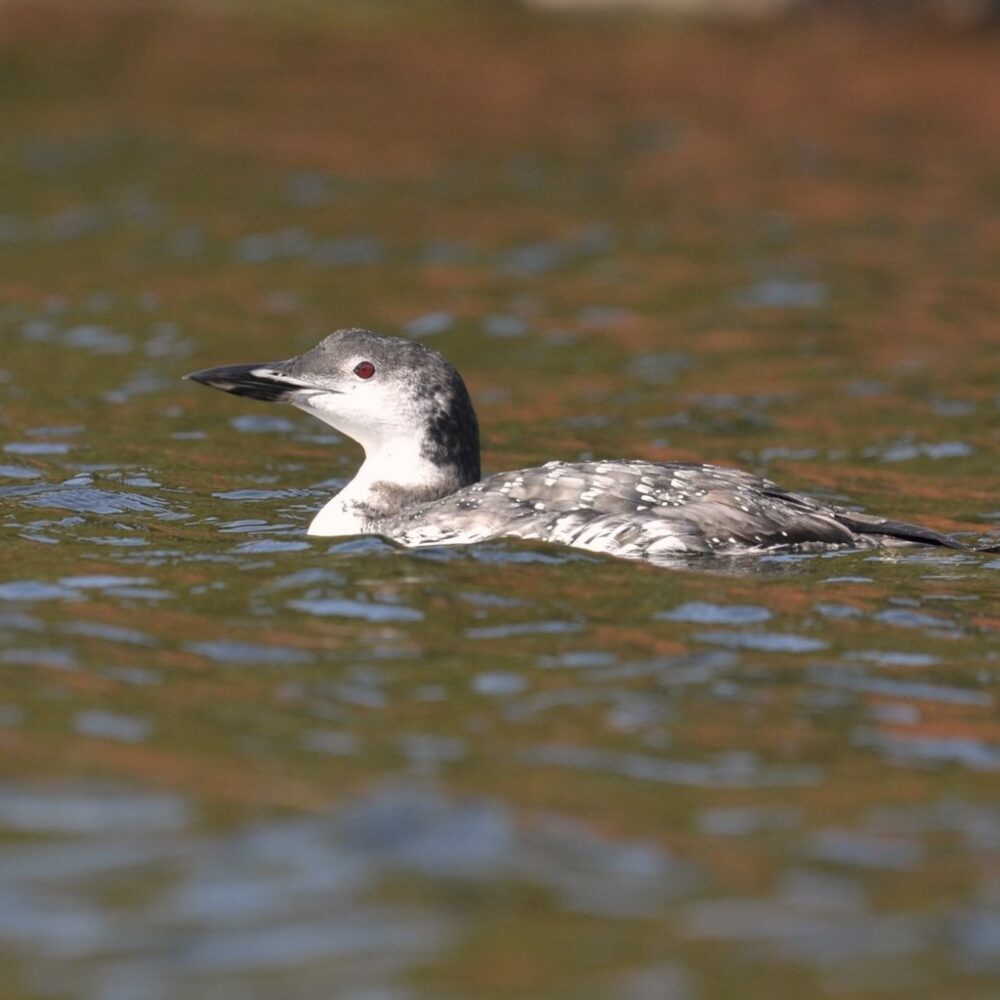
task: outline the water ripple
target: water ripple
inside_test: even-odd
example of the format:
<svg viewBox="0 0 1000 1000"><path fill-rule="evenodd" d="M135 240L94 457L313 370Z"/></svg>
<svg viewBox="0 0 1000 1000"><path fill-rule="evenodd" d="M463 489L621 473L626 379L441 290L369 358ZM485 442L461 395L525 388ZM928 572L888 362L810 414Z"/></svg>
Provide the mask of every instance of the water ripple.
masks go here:
<svg viewBox="0 0 1000 1000"><path fill-rule="evenodd" d="M549 745L534 748L524 754L524 760L533 764L611 773L639 780L695 787L736 788L789 787L816 785L822 781L822 773L818 768L806 765L781 766L764 764L744 754L725 755L712 762L666 759L635 753L607 751L595 748Z"/></svg>

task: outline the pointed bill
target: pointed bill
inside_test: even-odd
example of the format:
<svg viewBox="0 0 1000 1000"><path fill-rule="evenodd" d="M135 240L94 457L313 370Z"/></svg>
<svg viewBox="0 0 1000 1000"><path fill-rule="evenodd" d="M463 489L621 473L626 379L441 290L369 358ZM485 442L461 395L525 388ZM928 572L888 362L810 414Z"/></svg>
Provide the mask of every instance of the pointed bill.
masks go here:
<svg viewBox="0 0 1000 1000"><path fill-rule="evenodd" d="M291 402L319 391L317 387L282 371L283 362L264 363L222 366L200 370L184 376L184 378L237 395L270 402Z"/></svg>

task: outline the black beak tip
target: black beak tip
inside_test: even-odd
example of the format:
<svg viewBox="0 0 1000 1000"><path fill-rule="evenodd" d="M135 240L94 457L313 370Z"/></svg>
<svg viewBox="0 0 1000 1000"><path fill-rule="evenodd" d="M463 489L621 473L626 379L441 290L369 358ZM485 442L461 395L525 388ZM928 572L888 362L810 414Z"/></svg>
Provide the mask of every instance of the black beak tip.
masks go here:
<svg viewBox="0 0 1000 1000"><path fill-rule="evenodd" d="M221 380L217 371L210 369L206 369L188 373L182 376L182 380L193 382L210 387L230 391L233 384L231 380Z"/></svg>

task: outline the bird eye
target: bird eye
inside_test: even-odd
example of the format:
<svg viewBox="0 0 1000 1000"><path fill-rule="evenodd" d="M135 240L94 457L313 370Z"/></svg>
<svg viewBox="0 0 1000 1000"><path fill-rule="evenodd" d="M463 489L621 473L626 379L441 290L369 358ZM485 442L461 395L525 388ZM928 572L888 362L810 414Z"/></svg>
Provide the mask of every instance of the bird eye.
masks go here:
<svg viewBox="0 0 1000 1000"><path fill-rule="evenodd" d="M369 379L374 375L376 370L374 364L369 361L363 361L358 363L353 370L358 377L365 380Z"/></svg>

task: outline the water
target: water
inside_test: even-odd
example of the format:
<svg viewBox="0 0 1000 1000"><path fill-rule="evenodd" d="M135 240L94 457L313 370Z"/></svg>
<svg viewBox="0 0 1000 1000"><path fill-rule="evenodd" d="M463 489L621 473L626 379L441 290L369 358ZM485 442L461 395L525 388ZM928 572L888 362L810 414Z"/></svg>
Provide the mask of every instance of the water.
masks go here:
<svg viewBox="0 0 1000 1000"><path fill-rule="evenodd" d="M517 542L405 553L378 539L307 539L308 520L358 463L354 447L303 414L208 392L179 378L200 365L287 357L342 324L428 339L463 369L481 411L488 470L591 456L703 459L761 469L788 486L977 537L996 527L995 231L998 139L981 98L996 39L940 40L828 26L741 37L559 21L429 19L412 25L225 21L191 8L171 16L94 14L83 34L12 17L0 54L10 71L0 152L0 345L0 982L0 995L115 999L512 997L733 998L993 996L1000 971L998 557L921 549L759 557L654 567ZM847 93L811 72L824 59L857 85Z"/></svg>

